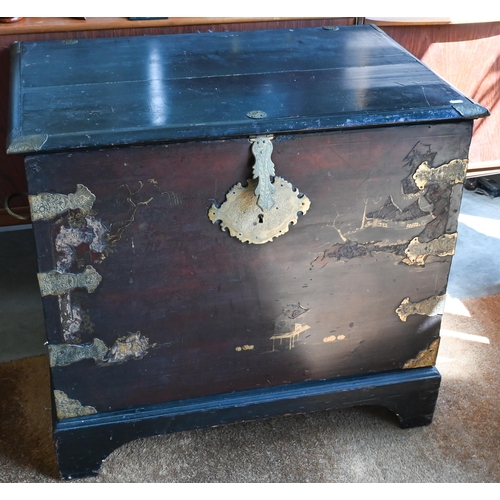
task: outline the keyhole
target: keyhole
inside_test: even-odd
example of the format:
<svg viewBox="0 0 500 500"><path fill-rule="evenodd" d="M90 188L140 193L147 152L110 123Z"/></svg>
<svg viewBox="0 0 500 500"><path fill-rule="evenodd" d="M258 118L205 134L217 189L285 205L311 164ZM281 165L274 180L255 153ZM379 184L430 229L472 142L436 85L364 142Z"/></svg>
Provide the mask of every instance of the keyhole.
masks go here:
<svg viewBox="0 0 500 500"><path fill-rule="evenodd" d="M259 223L263 223L264 216L263 214L259 214L258 217L258 221Z"/></svg>

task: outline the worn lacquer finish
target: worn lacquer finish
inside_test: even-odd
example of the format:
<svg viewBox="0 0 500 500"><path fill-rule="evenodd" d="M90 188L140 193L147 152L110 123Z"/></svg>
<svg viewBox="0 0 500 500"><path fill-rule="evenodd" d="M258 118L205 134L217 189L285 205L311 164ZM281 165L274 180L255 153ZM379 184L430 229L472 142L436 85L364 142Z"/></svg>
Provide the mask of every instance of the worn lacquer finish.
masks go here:
<svg viewBox="0 0 500 500"><path fill-rule="evenodd" d="M20 97L11 108L8 147L9 153L23 153L163 141L213 139L217 138L396 124L400 125L439 120L469 119L486 115L487 111L450 86L373 25L341 26L336 30L317 28L214 33L89 40L75 40L71 46L58 41L14 44L11 52L13 93ZM259 119L249 118L249 112L260 111ZM467 112L457 110L455 103L461 101Z"/></svg>
<svg viewBox="0 0 500 500"><path fill-rule="evenodd" d="M152 146L30 157L26 163L32 193L68 193L81 181L96 195L91 212L70 209L55 219L35 222L41 272L57 269L75 275L92 265L103 279L92 294L81 288L59 297L44 297L55 389L101 413L147 404L156 404L301 382L398 370L419 357L439 336L440 313L433 298L444 296L453 250L446 245L455 241L462 180L455 176L433 177L421 188L415 181L415 174L424 162L433 170L466 157L471 128L467 122L279 136L274 139L273 161L280 173L312 201L307 214L289 231L265 245L246 245L214 226L206 215L211 205L224 203L227 187L250 180L254 159L248 138Z"/></svg>

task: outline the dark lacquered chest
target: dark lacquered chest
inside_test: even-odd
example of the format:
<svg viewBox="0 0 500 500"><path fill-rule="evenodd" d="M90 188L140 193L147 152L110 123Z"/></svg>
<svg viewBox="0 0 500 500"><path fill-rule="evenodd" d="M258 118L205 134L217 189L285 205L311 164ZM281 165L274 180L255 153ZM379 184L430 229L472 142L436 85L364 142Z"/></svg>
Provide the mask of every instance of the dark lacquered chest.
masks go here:
<svg viewBox="0 0 500 500"><path fill-rule="evenodd" d="M457 220L474 118L488 112L451 87L372 25L347 27L178 35L15 44L12 50L11 123L8 150L25 156L49 348L54 399L54 432L62 474L66 477L96 473L103 458L119 445L138 437L286 414L371 404L385 405L396 413L404 427L431 423L441 377L435 367L448 275L457 237Z"/></svg>

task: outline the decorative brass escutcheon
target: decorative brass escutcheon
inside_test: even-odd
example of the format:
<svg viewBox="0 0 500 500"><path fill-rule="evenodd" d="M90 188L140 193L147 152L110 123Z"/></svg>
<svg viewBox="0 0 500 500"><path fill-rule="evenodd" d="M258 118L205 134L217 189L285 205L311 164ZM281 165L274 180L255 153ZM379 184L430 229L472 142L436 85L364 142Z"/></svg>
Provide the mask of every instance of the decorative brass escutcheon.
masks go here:
<svg viewBox="0 0 500 500"><path fill-rule="evenodd" d="M252 152L256 160L253 169L253 179L258 179L258 184L254 191L257 198L257 205L264 211L269 211L275 204L273 197L275 189L271 179L275 176L274 164L271 159L271 155L273 150L273 146L271 140L272 136L261 136L250 139L252 146Z"/></svg>
<svg viewBox="0 0 500 500"><path fill-rule="evenodd" d="M31 217L32 221L43 220L48 221L69 210L81 209L83 213L87 213L91 210L96 197L88 188L78 183L76 192L67 195L56 193L41 193L37 195L28 196L31 210Z"/></svg>
<svg viewBox="0 0 500 500"><path fill-rule="evenodd" d="M226 200L219 208L215 204L210 207L208 215L213 224L221 220L221 230L228 229L231 236L235 237L241 241L256 244L262 244L270 241L279 236L288 232L290 225L297 223L299 213L305 215L310 206L310 200L293 187L291 183L280 177L275 176L275 166L271 159L273 147L271 140L274 136L259 136L249 139L252 143L252 151L255 157L255 164L253 168L253 179L248 179L246 187L239 183L232 187L226 195Z"/></svg>

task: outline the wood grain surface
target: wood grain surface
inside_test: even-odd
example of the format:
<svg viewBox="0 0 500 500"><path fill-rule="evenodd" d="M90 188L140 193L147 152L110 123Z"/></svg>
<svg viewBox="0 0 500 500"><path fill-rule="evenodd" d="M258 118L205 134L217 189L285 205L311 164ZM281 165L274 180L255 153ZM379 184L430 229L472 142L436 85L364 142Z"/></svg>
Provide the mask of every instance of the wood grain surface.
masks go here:
<svg viewBox="0 0 500 500"><path fill-rule="evenodd" d="M136 359L118 363L96 362L93 358L53 368L54 387L98 412L333 377L355 375L399 369L430 345L439 335L440 315L411 314L404 322L395 311L406 297L414 303L445 294L451 256L431 257L422 265L406 265L404 247L416 236L427 242L456 230L461 185L453 189L433 184L424 190L420 204L433 212L431 218L419 211L398 224L387 204L391 199L398 212L410 214L420 196L405 180L425 158L435 167L465 156L470 142L470 121L457 124L425 125L285 136L276 141L273 156L277 172L311 200L311 209L284 235L265 245L243 244L210 222L206 213L212 203L221 204L232 185L250 178L253 160L248 139L189 143L34 156L27 159L31 192L72 193L80 182L97 196L90 217L83 219L75 210L47 222L34 222L40 271L80 272L90 264L102 275L102 282L94 293L76 289L63 304L57 297L44 297L49 342L55 348L62 344L87 345L98 338L109 348L119 339L137 332L149 345ZM77 329L67 317L67 308L83 319ZM302 330L294 338L280 335L294 330L296 324ZM107 228L105 235L95 230L98 226ZM292 328L281 331L282 321ZM104 248L94 246L100 237Z"/></svg>

